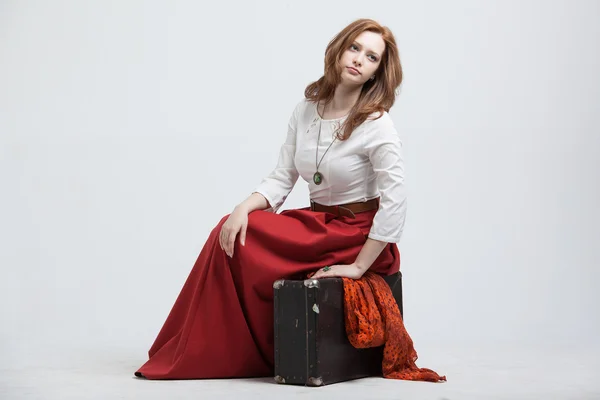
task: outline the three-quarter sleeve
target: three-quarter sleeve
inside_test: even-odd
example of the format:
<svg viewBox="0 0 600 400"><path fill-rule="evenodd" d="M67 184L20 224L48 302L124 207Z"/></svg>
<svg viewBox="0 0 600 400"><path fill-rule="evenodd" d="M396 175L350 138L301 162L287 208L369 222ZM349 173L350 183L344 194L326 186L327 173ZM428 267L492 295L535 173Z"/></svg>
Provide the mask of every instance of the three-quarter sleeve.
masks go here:
<svg viewBox="0 0 600 400"><path fill-rule="evenodd" d="M376 176L376 180L380 196L380 202L379 209L375 215L368 237L380 241L395 243L399 242L403 232L405 222L407 206L407 197L404 179L404 164L402 142L389 114L385 113L382 117L369 123L364 136L364 149L371 163Z"/></svg>
<svg viewBox="0 0 600 400"><path fill-rule="evenodd" d="M265 197L271 206L265 211L277 212L284 202L298 180L299 174L296 168L294 159L296 147L296 135L298 118L301 110L302 102L298 103L289 119L288 124L287 137L280 149L277 165L271 173L263 179L261 183L255 188L254 192L259 193Z"/></svg>

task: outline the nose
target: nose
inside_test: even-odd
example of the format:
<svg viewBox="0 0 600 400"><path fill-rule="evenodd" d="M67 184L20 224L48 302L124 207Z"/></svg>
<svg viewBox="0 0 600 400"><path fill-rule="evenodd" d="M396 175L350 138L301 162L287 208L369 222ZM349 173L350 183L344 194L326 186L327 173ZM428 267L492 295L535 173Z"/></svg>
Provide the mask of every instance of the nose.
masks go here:
<svg viewBox="0 0 600 400"><path fill-rule="evenodd" d="M361 59L362 61L362 52L355 53L353 63L358 67L360 67L362 64Z"/></svg>

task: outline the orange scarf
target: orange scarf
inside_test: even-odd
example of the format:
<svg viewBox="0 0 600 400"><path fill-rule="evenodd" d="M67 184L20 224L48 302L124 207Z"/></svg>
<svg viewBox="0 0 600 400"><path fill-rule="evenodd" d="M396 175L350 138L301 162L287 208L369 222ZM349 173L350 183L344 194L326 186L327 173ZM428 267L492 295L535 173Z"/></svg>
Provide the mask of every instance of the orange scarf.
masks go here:
<svg viewBox="0 0 600 400"><path fill-rule="evenodd" d="M385 345L382 368L384 378L433 382L446 381L446 377L426 368L418 368L415 363L418 357L413 345L412 340L406 330L398 306L389 286L381 276L372 272L366 272L359 280L343 278L344 288L345 324L349 341L356 348L365 348Z"/></svg>

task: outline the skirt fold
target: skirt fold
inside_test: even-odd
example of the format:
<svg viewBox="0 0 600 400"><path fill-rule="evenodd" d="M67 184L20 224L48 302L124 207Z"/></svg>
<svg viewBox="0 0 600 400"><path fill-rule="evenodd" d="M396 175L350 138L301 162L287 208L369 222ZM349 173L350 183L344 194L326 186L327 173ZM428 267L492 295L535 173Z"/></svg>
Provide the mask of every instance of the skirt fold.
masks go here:
<svg viewBox="0 0 600 400"><path fill-rule="evenodd" d="M228 216L224 216L212 230L166 320L149 351L149 360L134 373L149 379L187 379L273 376L273 282L278 279L300 279L326 265L353 263L367 238L375 211L361 213L354 219L344 217L336 218L333 214L313 212L308 209L295 209L276 214L264 211L250 213L245 247L236 239L233 258L229 258L221 249L218 241L219 233ZM385 275L397 272L401 264L396 244L388 244L369 270Z"/></svg>

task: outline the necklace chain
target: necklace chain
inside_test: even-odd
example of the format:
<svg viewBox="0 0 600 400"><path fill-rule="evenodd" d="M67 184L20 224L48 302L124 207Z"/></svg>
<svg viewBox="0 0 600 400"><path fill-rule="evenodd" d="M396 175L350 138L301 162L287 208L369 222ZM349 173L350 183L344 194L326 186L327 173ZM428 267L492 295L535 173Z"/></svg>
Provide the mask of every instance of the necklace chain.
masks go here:
<svg viewBox="0 0 600 400"><path fill-rule="evenodd" d="M322 184L323 176L319 171L319 167L324 158L326 154L333 144L337 139L337 131L334 138L329 146L328 146L319 162L318 155L319 149L320 139L322 124L323 119L319 116L319 130L316 149L315 160L316 167L316 171L313 177L313 181L318 185ZM317 105L317 116L318 114L318 104Z"/></svg>
<svg viewBox="0 0 600 400"><path fill-rule="evenodd" d="M316 171L318 172L319 167L324 158L324 157L330 148L337 139L337 134L336 136L331 143L327 148L325 152L322 156L320 160L320 161L317 162L318 158L319 147L320 141L321 128L322 124L322 120L320 120L318 138L316 150L316 159L315 157Z"/></svg>

